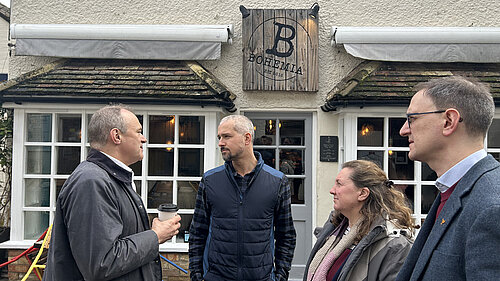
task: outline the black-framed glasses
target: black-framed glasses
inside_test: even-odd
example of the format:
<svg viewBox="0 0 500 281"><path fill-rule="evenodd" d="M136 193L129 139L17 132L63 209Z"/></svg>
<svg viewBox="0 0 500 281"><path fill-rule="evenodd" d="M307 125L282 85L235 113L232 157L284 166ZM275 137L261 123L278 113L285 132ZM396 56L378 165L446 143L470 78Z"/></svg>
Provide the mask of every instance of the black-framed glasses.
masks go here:
<svg viewBox="0 0 500 281"><path fill-rule="evenodd" d="M413 116L420 115L433 114L446 112L446 110L439 110L435 111L424 112L414 113L407 113L406 116L408 124L408 126L411 130L411 117Z"/></svg>

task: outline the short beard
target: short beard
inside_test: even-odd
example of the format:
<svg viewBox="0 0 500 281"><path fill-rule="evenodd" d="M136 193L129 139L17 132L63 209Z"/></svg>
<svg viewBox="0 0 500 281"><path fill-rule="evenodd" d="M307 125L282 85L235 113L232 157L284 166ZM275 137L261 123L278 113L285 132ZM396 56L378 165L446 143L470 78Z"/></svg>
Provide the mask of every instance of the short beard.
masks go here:
<svg viewBox="0 0 500 281"><path fill-rule="evenodd" d="M221 152L222 157L224 161L229 162L227 161L232 161L232 157L233 159L231 152L227 151L226 150L226 154L225 154Z"/></svg>

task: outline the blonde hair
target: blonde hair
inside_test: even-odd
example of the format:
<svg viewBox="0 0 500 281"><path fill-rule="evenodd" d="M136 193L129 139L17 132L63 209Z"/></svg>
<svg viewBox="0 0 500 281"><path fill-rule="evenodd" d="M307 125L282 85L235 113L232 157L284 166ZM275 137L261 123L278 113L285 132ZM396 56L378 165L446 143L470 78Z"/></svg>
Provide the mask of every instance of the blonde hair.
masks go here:
<svg viewBox="0 0 500 281"><path fill-rule="evenodd" d="M362 218L355 241L359 242L363 237L367 235L373 222L379 217L387 218L398 227L408 229L412 234L415 227L411 215L411 209L407 206L407 202L403 193L395 188L392 182L388 180L385 172L372 162L364 160L353 160L343 164L341 168L348 168L352 170L350 177L356 187L360 188L367 187L370 191L369 195L365 201L360 211ZM338 225L344 217L340 212L335 212L331 222Z"/></svg>

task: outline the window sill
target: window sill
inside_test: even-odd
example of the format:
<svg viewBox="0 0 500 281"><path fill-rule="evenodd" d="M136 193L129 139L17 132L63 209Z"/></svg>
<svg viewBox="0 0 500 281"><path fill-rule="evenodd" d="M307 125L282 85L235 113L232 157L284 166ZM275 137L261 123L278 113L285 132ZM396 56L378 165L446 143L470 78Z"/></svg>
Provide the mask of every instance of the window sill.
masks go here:
<svg viewBox="0 0 500 281"><path fill-rule="evenodd" d="M32 246L35 242L35 240L26 240L16 241L10 240L0 244L0 249L27 249Z"/></svg>
<svg viewBox="0 0 500 281"><path fill-rule="evenodd" d="M161 252L170 252L183 253L187 253L188 251L188 243L178 243L174 244L170 243L164 243L160 245L159 250Z"/></svg>

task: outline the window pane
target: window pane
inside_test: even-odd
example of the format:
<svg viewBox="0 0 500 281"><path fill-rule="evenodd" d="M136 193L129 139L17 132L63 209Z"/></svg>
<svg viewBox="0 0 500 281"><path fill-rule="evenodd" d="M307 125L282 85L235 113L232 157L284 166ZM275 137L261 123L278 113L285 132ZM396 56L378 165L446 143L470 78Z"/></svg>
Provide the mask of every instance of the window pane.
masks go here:
<svg viewBox="0 0 500 281"><path fill-rule="evenodd" d="M358 118L358 127L357 140L358 146L383 146L383 130L384 118Z"/></svg>
<svg viewBox="0 0 500 281"><path fill-rule="evenodd" d="M421 164L422 170L422 180L427 181L434 181L437 179L437 175L436 172L431 169L426 163L422 162Z"/></svg>
<svg viewBox="0 0 500 281"><path fill-rule="evenodd" d="M405 180L410 180L414 179L414 161L408 158L408 151L389 151L389 168L388 170L390 179Z"/></svg>
<svg viewBox="0 0 500 281"><path fill-rule="evenodd" d="M188 243L189 237L189 227L190 227L193 216L194 215L188 214L180 214L181 218L181 227L179 228L179 232L176 236L176 242L179 243Z"/></svg>
<svg viewBox="0 0 500 281"><path fill-rule="evenodd" d="M141 189L142 191L141 181L139 180L135 180L134 183L136 188L136 192L140 197L141 195Z"/></svg>
<svg viewBox="0 0 500 281"><path fill-rule="evenodd" d="M487 144L488 148L500 148L500 119L493 119L493 120L488 132L488 136L487 140L488 140Z"/></svg>
<svg viewBox="0 0 500 281"><path fill-rule="evenodd" d="M175 128L175 116L149 116L149 136L148 141L152 144L174 144Z"/></svg>
<svg viewBox="0 0 500 281"><path fill-rule="evenodd" d="M80 147L56 147L57 159L57 174L71 174L76 167L77 167L80 162L80 151L81 151Z"/></svg>
<svg viewBox="0 0 500 281"><path fill-rule="evenodd" d="M67 179L57 179L55 180L56 184L56 199L57 199L62 188L62 187L64 184L66 180Z"/></svg>
<svg viewBox="0 0 500 281"><path fill-rule="evenodd" d="M39 146L29 146L25 148L27 152L26 161L26 174L50 174L51 168L51 147Z"/></svg>
<svg viewBox="0 0 500 281"><path fill-rule="evenodd" d="M179 181L178 184L178 193L177 204L179 209L194 209L195 207L196 196L198 191L199 186L199 182L195 181Z"/></svg>
<svg viewBox="0 0 500 281"><path fill-rule="evenodd" d="M423 185L422 188L421 197L422 199L421 204L421 208L422 214L427 214L429 211L435 199L439 192L439 190L433 185Z"/></svg>
<svg viewBox="0 0 500 281"><path fill-rule="evenodd" d="M302 178L289 178L290 188L291 188L292 198L291 197L292 204L304 204L304 179Z"/></svg>
<svg viewBox="0 0 500 281"><path fill-rule="evenodd" d="M262 157L262 160L264 160L264 163L274 168L275 168L275 164L276 159L274 159L274 149L254 149L254 151L258 151Z"/></svg>
<svg viewBox="0 0 500 281"><path fill-rule="evenodd" d="M287 155L281 153L280 161L280 165L279 170L285 174L286 175L293 175L294 173L294 169L295 163L291 159L287 159Z"/></svg>
<svg viewBox="0 0 500 281"><path fill-rule="evenodd" d="M205 136L204 137L205 120L203 116L179 116L179 143L184 144L203 144Z"/></svg>
<svg viewBox="0 0 500 281"><path fill-rule="evenodd" d="M57 142L81 142L81 115L59 114L57 116Z"/></svg>
<svg viewBox="0 0 500 281"><path fill-rule="evenodd" d="M172 176L173 174L174 155L173 148L154 148L149 149L148 172L150 176Z"/></svg>
<svg viewBox="0 0 500 281"><path fill-rule="evenodd" d="M288 175L304 175L304 165L303 161L304 161L303 155L304 151L296 149L280 149L280 171Z"/></svg>
<svg viewBox="0 0 500 281"><path fill-rule="evenodd" d="M50 114L29 113L27 116L27 122L26 120L27 128L27 142L51 142L52 124L51 119L52 115Z"/></svg>
<svg viewBox="0 0 500 281"><path fill-rule="evenodd" d="M367 160L373 162L378 165L382 170L383 168L383 159L384 155L383 151L358 151L357 154L357 159L360 160Z"/></svg>
<svg viewBox="0 0 500 281"><path fill-rule="evenodd" d="M154 209L158 208L160 204L169 203L173 203L173 181L148 181L148 204L147 208Z"/></svg>
<svg viewBox="0 0 500 281"><path fill-rule="evenodd" d="M25 207L48 207L50 203L50 179L25 179Z"/></svg>
<svg viewBox="0 0 500 281"><path fill-rule="evenodd" d="M87 114L86 122L87 126L87 130L89 126L88 126L90 122L92 115L93 114ZM89 136L87 131L86 137L86 141L88 144L89 140Z"/></svg>
<svg viewBox="0 0 500 281"><path fill-rule="evenodd" d="M274 120L252 119L253 125L254 123L255 135L254 144L257 145L273 145L276 143L275 140L276 131L275 128L276 121Z"/></svg>
<svg viewBox="0 0 500 281"><path fill-rule="evenodd" d="M410 207L413 213L415 212L414 205L414 194L415 186L413 185L399 184L395 184L394 187L404 193L407 200L408 207Z"/></svg>
<svg viewBox="0 0 500 281"><path fill-rule="evenodd" d="M203 171L204 157L203 149L179 149L178 174L180 176L202 176Z"/></svg>
<svg viewBox="0 0 500 281"><path fill-rule="evenodd" d="M45 211L39 212L26 211L28 212L24 212L24 239L31 240L37 240L43 233L48 228L49 222L49 212Z"/></svg>
<svg viewBox="0 0 500 281"><path fill-rule="evenodd" d="M389 118L389 146L392 147L407 147L409 146L408 137L402 137L399 133L400 130L403 125L406 121L406 119L404 118Z"/></svg>
<svg viewBox="0 0 500 281"><path fill-rule="evenodd" d="M304 120L281 120L279 125L280 129L280 145L304 145Z"/></svg>
<svg viewBox="0 0 500 281"><path fill-rule="evenodd" d="M492 153L490 152L491 155L498 161L500 161L500 153Z"/></svg>
<svg viewBox="0 0 500 281"><path fill-rule="evenodd" d="M142 161L143 160L139 161L129 166L133 171L135 176L141 176L142 174Z"/></svg>

